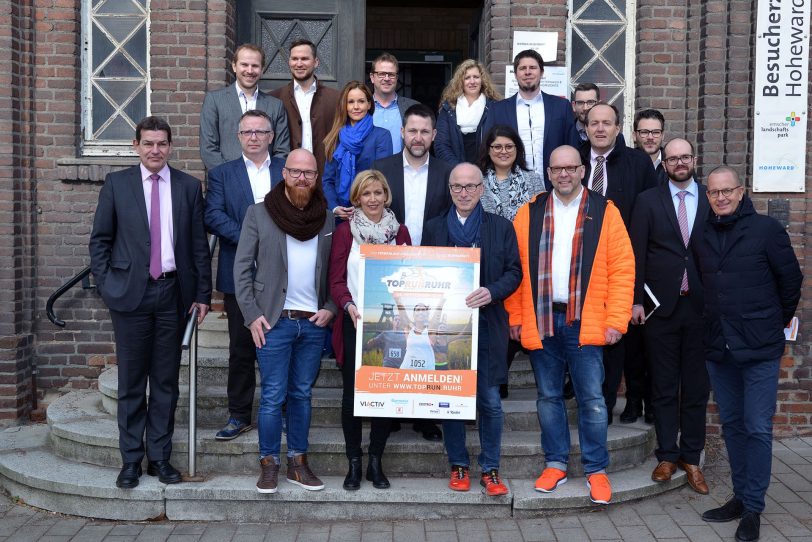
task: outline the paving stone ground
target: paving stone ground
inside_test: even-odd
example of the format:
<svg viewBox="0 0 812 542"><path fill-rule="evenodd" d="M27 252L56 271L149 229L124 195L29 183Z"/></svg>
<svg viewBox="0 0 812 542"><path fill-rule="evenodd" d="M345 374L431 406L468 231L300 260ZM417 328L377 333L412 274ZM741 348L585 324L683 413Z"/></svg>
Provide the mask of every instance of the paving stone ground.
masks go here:
<svg viewBox="0 0 812 542"><path fill-rule="evenodd" d="M732 493L729 481L729 468L725 456L721 453L704 470L712 492L707 496L698 495L688 487L641 501L536 519L394 521L390 522L350 522L338 520L332 522L284 524L155 521L130 523L92 520L49 513L13 502L6 496L0 497L0 542L131 542L339 542L343 541L382 542L449 542L624 541L715 542L733 540L736 523L708 524L701 520L700 513L725 502ZM761 541L812 542L812 437L774 441L772 479L768 493L766 509L762 517Z"/></svg>

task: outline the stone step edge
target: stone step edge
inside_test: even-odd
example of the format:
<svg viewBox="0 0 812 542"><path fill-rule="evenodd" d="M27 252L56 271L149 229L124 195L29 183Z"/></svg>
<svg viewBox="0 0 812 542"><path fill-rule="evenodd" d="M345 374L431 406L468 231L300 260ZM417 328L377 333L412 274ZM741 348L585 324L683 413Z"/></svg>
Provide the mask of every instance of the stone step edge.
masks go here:
<svg viewBox="0 0 812 542"><path fill-rule="evenodd" d="M119 490L113 485L119 470L68 461L52 454L47 445L47 427L38 426L22 430L30 433L26 439L4 443L0 455L0 483L12 497L18 497L28 504L51 511L104 519L143 520L164 516L171 520L288 521L294 519L319 519L321 508L328 520L340 508L345 519L378 519L383 517L408 519L438 517L536 517L551 511L592 507L583 478L574 478L553 493L543 495L533 490L533 480L504 480L512 492L508 496L493 498L481 495L475 478L470 492L451 492L442 478L393 478L391 490L375 490L366 481L359 492L348 492L341 489L342 477L325 477L326 490L317 492L308 492L287 483L282 473L278 494L261 496L255 489L255 476L214 476L201 482L188 482L167 486L144 474L135 490ZM613 504L649 497L685 484L685 475L680 470L670 483L656 484L649 479L656 463L653 459L642 465L610 476L614 486ZM269 501L274 503L274 514L268 514ZM285 505L285 513L276 514L277 507ZM302 507L302 502L318 506Z"/></svg>

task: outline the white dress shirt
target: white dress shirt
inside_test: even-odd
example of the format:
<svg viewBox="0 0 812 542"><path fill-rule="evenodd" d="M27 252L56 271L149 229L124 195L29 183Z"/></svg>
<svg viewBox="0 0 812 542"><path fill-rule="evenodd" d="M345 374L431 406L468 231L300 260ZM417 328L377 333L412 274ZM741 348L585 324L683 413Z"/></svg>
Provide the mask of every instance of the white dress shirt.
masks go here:
<svg viewBox="0 0 812 542"><path fill-rule="evenodd" d="M551 277L552 281L552 298L555 303L568 303L569 297L569 286L573 238L576 226L579 207L585 190L580 186L580 192L573 200L566 204L559 199L554 191L551 195L553 199L553 210L554 228Z"/></svg>
<svg viewBox="0 0 812 542"><path fill-rule="evenodd" d="M170 171L167 164L158 173L160 180L158 181L160 209L161 231L161 252L162 272L170 272L176 270L174 250L174 237L172 203L170 177ZM151 220L152 181L149 177L153 174L140 163L140 169L148 219L148 225Z"/></svg>
<svg viewBox="0 0 812 542"><path fill-rule="evenodd" d="M545 122L544 105L541 90L536 97L526 101L518 92L516 98L517 126L519 135L524 145L527 164L528 168L534 171L543 177L544 173L543 152L543 143Z"/></svg>
<svg viewBox="0 0 812 542"><path fill-rule="evenodd" d="M688 193L685 197L685 202L688 224L688 232L690 237L697 213L698 203L698 186L692 177L690 183L685 189ZM675 186L673 182L669 181L669 186L676 215L679 216L679 198L677 195L682 189Z"/></svg>
<svg viewBox="0 0 812 542"><path fill-rule="evenodd" d="M429 154L425 153L426 161L419 168L415 169L408 163L404 150L403 157L405 222L411 238L413 247L421 245L425 206L427 193Z"/></svg>
<svg viewBox="0 0 812 542"><path fill-rule="evenodd" d="M302 133L302 148L312 152L313 150L311 116L311 109L313 98L316 92L317 84L314 77L312 85L306 90L301 87L298 82L294 82L294 96L301 119Z"/></svg>
<svg viewBox="0 0 812 542"><path fill-rule="evenodd" d="M603 182L601 195L606 195L608 185L607 162L609 156L614 149L614 147L601 156L604 156L603 169ZM595 170L596 162L596 157L601 155L595 153L594 150L590 149L590 161L591 167L588 182L588 188L594 191L593 186L593 177Z"/></svg>
<svg viewBox="0 0 812 542"><path fill-rule="evenodd" d="M249 159L243 154L243 159L245 164L255 203L259 203L264 201L266 195L271 189L271 182L270 167L271 159L269 153L259 168L255 165L253 161Z"/></svg>
<svg viewBox="0 0 812 542"><path fill-rule="evenodd" d="M257 87L251 95L247 95L237 82L235 85L241 108L243 114L247 111L256 109L256 104L259 90L257 85Z"/></svg>
<svg viewBox="0 0 812 542"><path fill-rule="evenodd" d="M662 150L661 149L658 153L657 159L653 162L654 169L656 170L662 162L662 158L663 158L662 154Z"/></svg>

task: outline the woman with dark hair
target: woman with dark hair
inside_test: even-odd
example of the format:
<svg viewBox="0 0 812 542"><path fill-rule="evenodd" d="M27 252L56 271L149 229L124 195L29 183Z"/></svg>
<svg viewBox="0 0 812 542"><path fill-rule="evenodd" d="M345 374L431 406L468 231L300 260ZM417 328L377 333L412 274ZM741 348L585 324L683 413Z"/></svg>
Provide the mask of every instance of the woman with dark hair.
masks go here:
<svg viewBox="0 0 812 542"><path fill-rule="evenodd" d="M391 136L387 130L373 125L374 104L372 94L364 83L357 81L349 81L342 90L332 128L324 140L325 153L328 158L324 171L323 186L328 205L337 219L348 220L354 211L354 207L350 201L350 188L357 173L369 169L376 160L391 156L393 152Z"/></svg>
<svg viewBox="0 0 812 542"><path fill-rule="evenodd" d="M487 133L481 147L477 164L482 172L484 188L484 192L481 202L485 211L501 216L512 221L521 206L537 194L545 191L544 179L535 172L527 168L524 146L520 137L514 129L506 125L495 125Z"/></svg>
<svg viewBox="0 0 812 542"><path fill-rule="evenodd" d="M438 157L454 166L462 162L475 162L483 135L482 130L491 104L502 99L483 64L476 60L469 59L460 63L442 94L440 107L437 118L437 133L434 144L435 150Z"/></svg>

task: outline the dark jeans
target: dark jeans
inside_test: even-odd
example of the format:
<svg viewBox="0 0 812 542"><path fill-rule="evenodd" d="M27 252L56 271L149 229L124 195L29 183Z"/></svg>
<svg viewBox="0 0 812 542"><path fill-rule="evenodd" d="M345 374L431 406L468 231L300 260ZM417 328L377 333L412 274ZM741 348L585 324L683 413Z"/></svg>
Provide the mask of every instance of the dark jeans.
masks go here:
<svg viewBox="0 0 812 542"><path fill-rule="evenodd" d="M772 418L775 413L780 359L758 362L738 363L729 355L720 363L707 361L707 368L721 419L724 438L729 458L734 495L743 502L745 510L761 513L765 506L765 496L770 482L772 451Z"/></svg>
<svg viewBox="0 0 812 542"><path fill-rule="evenodd" d="M249 329L245 327L243 315L240 310L234 294L225 294L224 295L224 305L228 321L229 343L229 364L227 388L227 392L229 413L232 418L247 424L251 423L251 419L256 380L255 369L256 349Z"/></svg>
<svg viewBox="0 0 812 542"><path fill-rule="evenodd" d="M356 341L356 330L349 315L345 313L343 324L344 363L341 369L343 384L343 389L341 409L342 428L344 433L346 454L349 459L362 456L361 442L362 438L362 418L353 416L354 400ZM382 456L390 432L391 418L370 417L371 425L369 455Z"/></svg>

